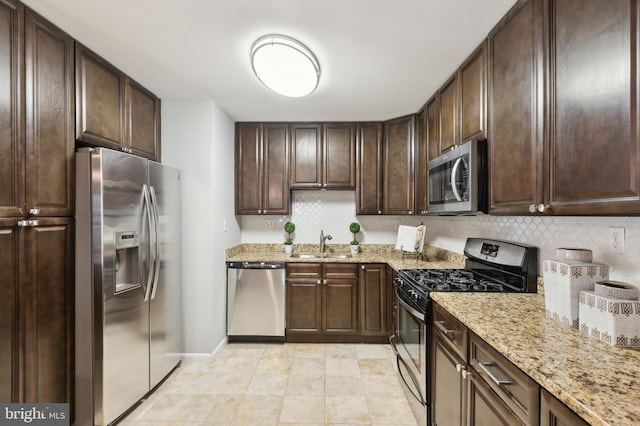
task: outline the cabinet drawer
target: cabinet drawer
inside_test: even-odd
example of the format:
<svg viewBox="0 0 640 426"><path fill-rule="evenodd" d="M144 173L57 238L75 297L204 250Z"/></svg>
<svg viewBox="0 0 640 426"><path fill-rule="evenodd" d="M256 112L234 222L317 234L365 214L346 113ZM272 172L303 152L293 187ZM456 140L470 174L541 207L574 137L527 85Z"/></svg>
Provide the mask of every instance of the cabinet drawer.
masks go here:
<svg viewBox="0 0 640 426"><path fill-rule="evenodd" d="M286 267L286 274L287 280L292 279L298 280L303 279L310 279L317 280L321 278L322 265L319 263L300 263L296 264L288 263Z"/></svg>
<svg viewBox="0 0 640 426"><path fill-rule="evenodd" d="M465 363L467 360L467 342L468 338L467 329L460 321L438 305L434 303L433 318L433 329L435 334L440 336L444 342L448 342L450 349L459 355Z"/></svg>
<svg viewBox="0 0 640 426"><path fill-rule="evenodd" d="M326 279L358 279L358 264L340 263L336 263L334 264L324 264L325 272L324 274Z"/></svg>
<svg viewBox="0 0 640 426"><path fill-rule="evenodd" d="M539 400L538 396L539 388L536 382L528 376L480 338L474 334L470 332L469 353L469 363L474 370L477 376L481 377L522 421L525 425L538 425L539 419Z"/></svg>

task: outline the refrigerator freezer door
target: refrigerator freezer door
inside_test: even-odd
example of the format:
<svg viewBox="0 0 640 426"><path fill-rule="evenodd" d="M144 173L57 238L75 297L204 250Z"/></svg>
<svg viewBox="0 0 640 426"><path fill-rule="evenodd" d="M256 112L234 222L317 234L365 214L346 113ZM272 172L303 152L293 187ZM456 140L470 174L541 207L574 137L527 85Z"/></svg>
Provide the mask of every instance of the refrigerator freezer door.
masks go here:
<svg viewBox="0 0 640 426"><path fill-rule="evenodd" d="M150 387L154 388L182 359L182 308L181 263L181 183L179 170L149 161L149 181L152 203L157 214L156 220L157 234L157 249L156 264L151 266L156 276L150 299Z"/></svg>

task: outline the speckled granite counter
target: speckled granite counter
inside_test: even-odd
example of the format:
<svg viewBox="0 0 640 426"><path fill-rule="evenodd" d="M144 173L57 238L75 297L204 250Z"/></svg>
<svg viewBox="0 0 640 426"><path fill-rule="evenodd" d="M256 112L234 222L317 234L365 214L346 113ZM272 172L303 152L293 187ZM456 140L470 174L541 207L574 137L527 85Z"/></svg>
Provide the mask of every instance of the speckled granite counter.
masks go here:
<svg viewBox="0 0 640 426"><path fill-rule="evenodd" d="M460 320L471 330L495 348L557 398L591 424L596 425L640 425L640 351L636 350L612 347L582 334L577 330L545 317L544 297L539 294L432 293L432 298Z"/></svg>
<svg viewBox="0 0 640 426"><path fill-rule="evenodd" d="M335 262L358 263L386 263L396 270L405 269L427 268L431 269L440 268L459 268L464 266L464 255L450 252L442 249L431 247L425 247L425 256L417 260L416 255L407 254L403 257L402 252L395 250L393 245L361 244L359 254L346 259L328 257L312 259L303 259L287 256L284 252L281 244L242 244L231 248L226 251L226 261L258 261L297 262ZM318 244L294 244L294 253L318 254ZM327 255L349 253L349 246L345 244L330 244L327 249Z"/></svg>

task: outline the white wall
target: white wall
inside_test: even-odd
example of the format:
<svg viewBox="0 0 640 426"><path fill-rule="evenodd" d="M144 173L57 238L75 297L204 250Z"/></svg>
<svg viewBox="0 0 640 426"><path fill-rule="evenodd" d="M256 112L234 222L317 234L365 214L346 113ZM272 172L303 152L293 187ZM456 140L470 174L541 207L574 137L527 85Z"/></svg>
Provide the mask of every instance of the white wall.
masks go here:
<svg viewBox="0 0 640 426"><path fill-rule="evenodd" d="M353 191L303 191L293 190L292 195L292 213L290 217L270 216L241 216L242 242L255 242L278 243L284 241L285 234L281 226L289 218L297 225L293 243L318 243L320 230L333 235L333 240L327 243L347 243L351 236L348 231L348 224L355 220L363 226L358 238L362 243L395 244L397 224L417 225L423 222L427 227L426 242L461 254L467 237L483 237L516 241L539 247L539 274L542 275L542 260L555 258L555 249L561 247L589 248L593 251L594 261L611 265L610 278L640 285L640 217L579 217L497 216L483 215L470 217L406 216L355 216L355 195ZM609 230L610 226L620 226L625 228L625 255L613 253L608 247ZM275 229L267 230L264 225L269 218L275 221Z"/></svg>
<svg viewBox="0 0 640 426"><path fill-rule="evenodd" d="M162 100L162 162L182 169L182 189L183 209L182 213L183 305L184 349L185 353L210 354L226 338L226 278L225 249L240 243L240 229L234 214L233 172L234 156L234 124L232 119L211 100ZM226 230L222 227L226 220Z"/></svg>

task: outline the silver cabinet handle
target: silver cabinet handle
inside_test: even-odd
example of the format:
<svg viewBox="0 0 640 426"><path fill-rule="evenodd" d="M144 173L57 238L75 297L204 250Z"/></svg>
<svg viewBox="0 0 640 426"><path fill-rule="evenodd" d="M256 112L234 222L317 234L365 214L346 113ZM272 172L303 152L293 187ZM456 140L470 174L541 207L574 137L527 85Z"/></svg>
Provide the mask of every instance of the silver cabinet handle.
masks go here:
<svg viewBox="0 0 640 426"><path fill-rule="evenodd" d="M40 209L38 208L32 208L29 210L29 214L34 215L39 215L40 213Z"/></svg>
<svg viewBox="0 0 640 426"><path fill-rule="evenodd" d="M466 369L465 368L462 372L462 375L463 379L466 379L472 376L473 375L472 372Z"/></svg>
<svg viewBox="0 0 640 426"><path fill-rule="evenodd" d="M462 371L466 370L466 366L465 365L460 363L456 363L456 369L458 372L462 372Z"/></svg>
<svg viewBox="0 0 640 426"><path fill-rule="evenodd" d="M540 213L543 213L548 212L548 211L550 208L551 207L547 204L539 204L537 208Z"/></svg>
<svg viewBox="0 0 640 426"><path fill-rule="evenodd" d="M39 226L39 220L35 220L31 219L32 220L22 220L18 221L17 226L20 227L34 227Z"/></svg>
<svg viewBox="0 0 640 426"><path fill-rule="evenodd" d="M531 204L529 207L529 212L532 213L536 213L537 211L537 206L535 204Z"/></svg>
<svg viewBox="0 0 640 426"><path fill-rule="evenodd" d="M511 379L499 379L495 374L489 367L496 366L496 364L492 362L479 362L480 367L491 379L495 384L499 386L506 385L515 384L515 381Z"/></svg>
<svg viewBox="0 0 640 426"><path fill-rule="evenodd" d="M445 335L449 335L459 333L461 332L459 330L451 329L446 328L445 323L445 321L434 321L434 323L438 329L444 333Z"/></svg>
<svg viewBox="0 0 640 426"><path fill-rule="evenodd" d="M322 280L318 279L317 282L318 285L322 284Z"/></svg>

